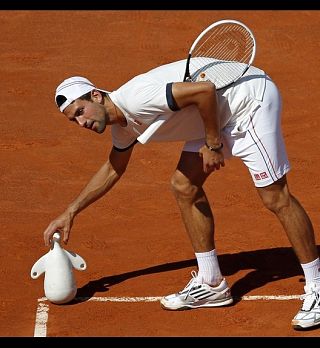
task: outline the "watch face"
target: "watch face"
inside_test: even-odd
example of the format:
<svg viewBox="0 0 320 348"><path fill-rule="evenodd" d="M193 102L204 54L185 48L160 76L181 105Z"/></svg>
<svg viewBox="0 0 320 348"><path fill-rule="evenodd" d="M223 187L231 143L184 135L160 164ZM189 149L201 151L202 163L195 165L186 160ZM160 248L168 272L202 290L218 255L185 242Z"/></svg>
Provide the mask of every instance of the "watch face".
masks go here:
<svg viewBox="0 0 320 348"><path fill-rule="evenodd" d="M214 147L210 146L206 143L205 144L210 151L218 151L222 149L223 147L223 143L221 143L218 147Z"/></svg>

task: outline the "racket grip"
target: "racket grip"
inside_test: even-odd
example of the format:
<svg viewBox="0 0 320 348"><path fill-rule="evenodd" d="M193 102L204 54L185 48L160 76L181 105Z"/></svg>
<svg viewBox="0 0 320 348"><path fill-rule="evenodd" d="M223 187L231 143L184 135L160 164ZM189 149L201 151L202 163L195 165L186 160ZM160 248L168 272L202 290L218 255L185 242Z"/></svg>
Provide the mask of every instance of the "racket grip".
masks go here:
<svg viewBox="0 0 320 348"><path fill-rule="evenodd" d="M169 116L161 115L136 139L142 144L146 144L158 129L167 121L168 117Z"/></svg>

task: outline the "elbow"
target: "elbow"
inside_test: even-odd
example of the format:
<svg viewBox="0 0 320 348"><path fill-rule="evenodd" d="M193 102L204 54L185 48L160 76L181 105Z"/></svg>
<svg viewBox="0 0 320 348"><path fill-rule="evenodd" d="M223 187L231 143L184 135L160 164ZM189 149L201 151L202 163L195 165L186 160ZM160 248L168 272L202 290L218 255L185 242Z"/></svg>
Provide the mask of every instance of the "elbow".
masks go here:
<svg viewBox="0 0 320 348"><path fill-rule="evenodd" d="M125 173L127 166L123 167L119 167L115 168L114 169L115 172L119 178L122 177L123 174Z"/></svg>
<svg viewBox="0 0 320 348"><path fill-rule="evenodd" d="M209 94L215 94L216 92L216 87L214 83L210 81L206 81L205 83L206 85L206 92Z"/></svg>
<svg viewBox="0 0 320 348"><path fill-rule="evenodd" d="M201 90L199 94L198 105L199 108L201 106L199 105L207 104L208 101L211 101L216 99L216 89L215 84L209 81L205 81L207 82L200 82L204 85L201 86Z"/></svg>
<svg viewBox="0 0 320 348"><path fill-rule="evenodd" d="M202 81L204 82L199 82L200 85L199 86L198 93L199 97L206 98L211 97L216 95L216 87L214 83L210 81Z"/></svg>
<svg viewBox="0 0 320 348"><path fill-rule="evenodd" d="M110 163L111 165L111 167L115 175L119 178L124 174L127 168L127 165L112 165L112 163Z"/></svg>
<svg viewBox="0 0 320 348"><path fill-rule="evenodd" d="M109 159L104 165L104 167L105 175L106 175L115 179L116 180L120 179L120 178L124 173L126 171L127 165L121 165L117 163L113 163L113 161Z"/></svg>

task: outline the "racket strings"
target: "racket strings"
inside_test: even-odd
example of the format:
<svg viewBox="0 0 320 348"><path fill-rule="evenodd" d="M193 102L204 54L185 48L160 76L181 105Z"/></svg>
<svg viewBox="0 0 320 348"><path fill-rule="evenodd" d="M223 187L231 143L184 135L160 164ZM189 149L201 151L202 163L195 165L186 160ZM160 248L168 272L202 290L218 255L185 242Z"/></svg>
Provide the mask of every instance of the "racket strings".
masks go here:
<svg viewBox="0 0 320 348"><path fill-rule="evenodd" d="M216 59L229 61L248 62L251 56L252 48L254 44L251 36L243 27L235 25L229 25L227 26L222 26L214 28L205 35L194 50L192 56L203 57L213 57Z"/></svg>
<svg viewBox="0 0 320 348"><path fill-rule="evenodd" d="M214 27L203 36L193 49L190 64L190 69L193 73L191 80L195 81L204 80L209 80L215 83L217 88L222 88L236 80L244 73L251 62L252 57L254 53L254 48L255 44L254 39L248 31L243 26L233 23L229 23Z"/></svg>

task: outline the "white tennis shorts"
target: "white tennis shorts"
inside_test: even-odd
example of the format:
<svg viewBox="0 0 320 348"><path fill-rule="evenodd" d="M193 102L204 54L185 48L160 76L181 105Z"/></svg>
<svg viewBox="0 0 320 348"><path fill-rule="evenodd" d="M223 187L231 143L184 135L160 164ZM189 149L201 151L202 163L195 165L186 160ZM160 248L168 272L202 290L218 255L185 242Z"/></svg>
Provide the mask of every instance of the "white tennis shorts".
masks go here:
<svg viewBox="0 0 320 348"><path fill-rule="evenodd" d="M255 187L262 187L268 186L278 180L290 170L290 165L287 155L281 129L281 96L276 86L271 80L267 78L265 92L263 100L257 107L246 119L238 124L231 126L226 126L222 131L222 137L224 145L223 151L226 159L232 156L240 158L247 167L252 177ZM197 152L204 144L204 138L192 141L186 142L182 151Z"/></svg>

